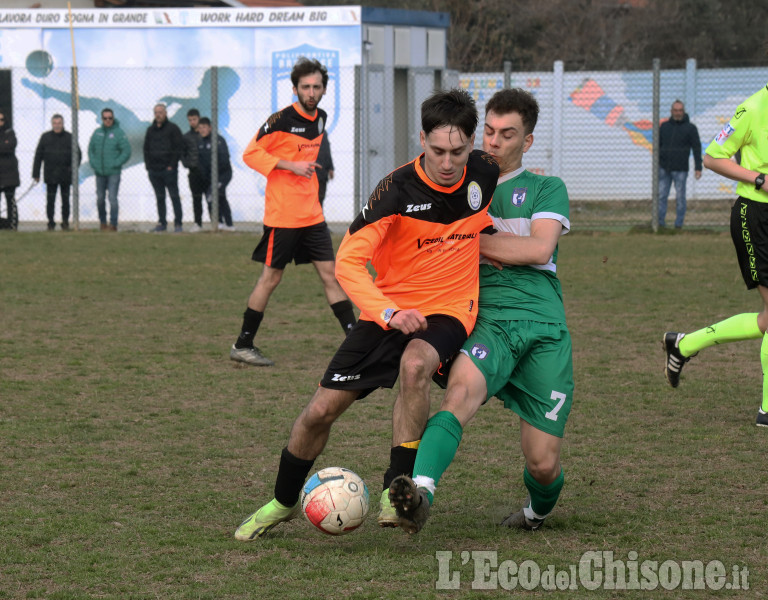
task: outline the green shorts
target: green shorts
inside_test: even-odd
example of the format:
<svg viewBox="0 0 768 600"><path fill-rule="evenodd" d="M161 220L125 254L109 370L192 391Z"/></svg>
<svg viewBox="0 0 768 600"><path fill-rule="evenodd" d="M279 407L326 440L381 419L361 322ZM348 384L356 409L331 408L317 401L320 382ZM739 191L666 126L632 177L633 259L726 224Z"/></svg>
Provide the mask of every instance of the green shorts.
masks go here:
<svg viewBox="0 0 768 600"><path fill-rule="evenodd" d="M514 411L524 420L537 429L558 437L563 437L565 426L571 408L574 386L573 377L571 337L565 324L550 324L531 321L484 321L481 314L472 333L460 351L469 357L485 377L489 398L495 396L504 402L505 407Z"/></svg>

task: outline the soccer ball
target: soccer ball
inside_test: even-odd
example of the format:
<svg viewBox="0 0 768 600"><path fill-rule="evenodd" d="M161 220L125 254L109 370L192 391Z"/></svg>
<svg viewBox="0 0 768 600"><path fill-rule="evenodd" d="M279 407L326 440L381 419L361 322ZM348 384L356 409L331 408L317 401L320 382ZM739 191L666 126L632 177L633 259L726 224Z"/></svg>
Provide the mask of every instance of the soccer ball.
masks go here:
<svg viewBox="0 0 768 600"><path fill-rule="evenodd" d="M366 517L369 507L369 492L365 483L357 474L348 469L340 467L329 467L316 472L306 483L303 489L301 504L303 513L309 522L323 532L330 535L344 535L359 527Z"/></svg>

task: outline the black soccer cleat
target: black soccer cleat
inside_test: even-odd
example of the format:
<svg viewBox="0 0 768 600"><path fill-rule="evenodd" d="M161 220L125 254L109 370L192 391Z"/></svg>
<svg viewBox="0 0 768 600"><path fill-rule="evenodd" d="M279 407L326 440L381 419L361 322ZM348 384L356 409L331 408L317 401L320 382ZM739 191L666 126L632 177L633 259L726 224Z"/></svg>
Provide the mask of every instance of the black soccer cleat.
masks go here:
<svg viewBox="0 0 768 600"><path fill-rule="evenodd" d="M389 489L390 503L394 506L399 519L399 527L410 534L416 534L422 529L429 517L430 506L426 491L417 487L414 481L408 475L400 475L393 480Z"/></svg>
<svg viewBox="0 0 768 600"><path fill-rule="evenodd" d="M532 531L538 530L544 522L544 519L530 519L525 516L524 508L519 509L521 510L512 513L501 521L500 525L510 528ZM530 506L530 496L527 496L524 506Z"/></svg>
<svg viewBox="0 0 768 600"><path fill-rule="evenodd" d="M680 380L680 375L684 365L689 361L691 357L684 357L679 350L679 343L685 335L684 333L666 332L663 338L662 344L666 353L665 374L668 383L674 388L678 387Z"/></svg>
<svg viewBox="0 0 768 600"><path fill-rule="evenodd" d="M758 412L756 422L756 426L763 427L768 427L768 412L764 412L761 407Z"/></svg>

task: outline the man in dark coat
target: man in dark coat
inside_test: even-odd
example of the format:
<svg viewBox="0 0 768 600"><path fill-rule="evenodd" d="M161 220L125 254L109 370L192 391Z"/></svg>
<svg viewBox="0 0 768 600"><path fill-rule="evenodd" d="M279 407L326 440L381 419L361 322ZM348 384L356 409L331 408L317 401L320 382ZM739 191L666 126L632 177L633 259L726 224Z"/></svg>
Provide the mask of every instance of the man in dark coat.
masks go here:
<svg viewBox="0 0 768 600"><path fill-rule="evenodd" d="M60 189L62 205L61 210L61 230L69 230L70 200L70 188L72 181L72 134L64 130L64 120L60 114L54 114L51 120L52 130L42 134L35 153L32 176L36 183L40 180L41 166L44 162L43 178L46 185L47 203L48 230L53 230L55 226L54 218L56 191ZM79 165L81 153L79 147L77 159Z"/></svg>
<svg viewBox="0 0 768 600"><path fill-rule="evenodd" d="M658 225L665 228L665 220L667 209L667 200L673 180L676 192L676 211L675 228L682 228L686 210L686 184L689 168L689 156L693 150L695 173L695 179L700 179L702 172L702 149L699 134L696 126L691 123L681 100L676 100L671 106L671 118L660 125L659 196Z"/></svg>
<svg viewBox="0 0 768 600"><path fill-rule="evenodd" d="M15 153L17 142L15 134L7 120L6 113L0 111L0 195L5 194L7 210L5 219L0 219L3 228L16 229L17 223L16 207L14 198L16 189L20 184L18 162Z"/></svg>
<svg viewBox="0 0 768 600"><path fill-rule="evenodd" d="M196 108L192 108L187 111L187 118L190 128L183 136L184 142L184 152L181 158L182 163L188 170L188 180L192 199L194 222L189 231L194 232L202 231L202 198L205 190L203 178L199 164L198 149L198 143L201 135L197 132L200 119L200 113Z"/></svg>
<svg viewBox="0 0 768 600"><path fill-rule="evenodd" d="M163 232L167 230L166 211L166 188L171 198L174 211L174 232L182 232L182 209L178 186L178 163L184 152L184 141L181 131L178 126L168 120L165 104L157 104L154 108L154 120L146 132L143 149L145 166L156 196L158 215L158 225L154 228L154 232Z"/></svg>

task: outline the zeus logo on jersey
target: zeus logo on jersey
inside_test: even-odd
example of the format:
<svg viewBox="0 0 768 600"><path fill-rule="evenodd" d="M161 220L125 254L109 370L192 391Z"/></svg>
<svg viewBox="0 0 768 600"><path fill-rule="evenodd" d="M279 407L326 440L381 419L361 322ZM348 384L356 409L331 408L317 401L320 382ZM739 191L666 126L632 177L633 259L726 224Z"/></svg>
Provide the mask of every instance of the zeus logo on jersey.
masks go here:
<svg viewBox="0 0 768 600"><path fill-rule="evenodd" d="M302 127L291 127L291 133L302 133L306 131L306 128Z"/></svg>
<svg viewBox="0 0 768 600"><path fill-rule="evenodd" d="M519 207L524 203L526 198L527 192L527 188L515 188L512 194L511 201L514 206Z"/></svg>
<svg viewBox="0 0 768 600"><path fill-rule="evenodd" d="M425 204L408 204L406 208L406 213L410 213L428 210L431 208L432 204L430 202Z"/></svg>

